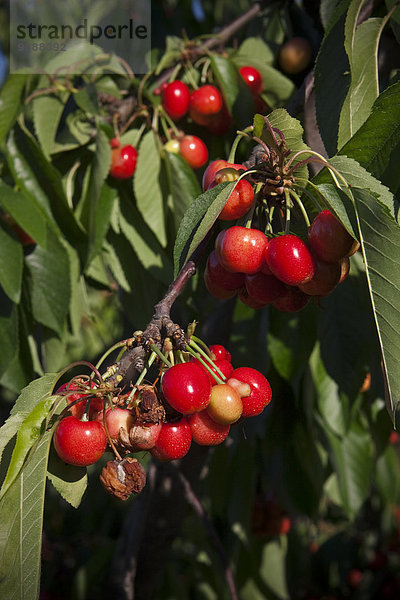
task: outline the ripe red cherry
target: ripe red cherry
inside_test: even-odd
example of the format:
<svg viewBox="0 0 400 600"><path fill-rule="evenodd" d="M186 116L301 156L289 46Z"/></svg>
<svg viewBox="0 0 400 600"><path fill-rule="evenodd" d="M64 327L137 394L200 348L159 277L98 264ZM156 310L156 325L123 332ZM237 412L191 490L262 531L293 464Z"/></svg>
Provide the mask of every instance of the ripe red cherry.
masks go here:
<svg viewBox="0 0 400 600"><path fill-rule="evenodd" d="M254 198L254 192L253 188L249 182L243 179L237 183L235 188L229 196L218 218L221 220L233 220L238 219L245 215L253 204ZM219 174L216 174L216 182L218 183L217 179Z"/></svg>
<svg viewBox="0 0 400 600"><path fill-rule="evenodd" d="M176 121L183 117L188 111L190 94L187 85L181 81L175 81L168 84L162 91L162 105L169 116L175 121Z"/></svg>
<svg viewBox="0 0 400 600"><path fill-rule="evenodd" d="M318 259L314 259L314 263L315 269L313 277L309 281L298 286L304 293L314 296L327 296L338 284L341 277L341 263L338 262L330 264Z"/></svg>
<svg viewBox="0 0 400 600"><path fill-rule="evenodd" d="M255 310L258 310L263 308L267 305L266 304L255 299L251 296L249 294L245 286L238 291L238 297L242 303L246 305Z"/></svg>
<svg viewBox="0 0 400 600"><path fill-rule="evenodd" d="M240 164L230 163L226 161L221 159L217 159L209 164L204 172L202 182L202 187L203 191L207 190L213 182L215 178L216 173L225 168L232 168L239 171L243 170L244 171L246 170L244 165Z"/></svg>
<svg viewBox="0 0 400 600"><path fill-rule="evenodd" d="M215 251L212 251L208 258L204 275L204 280L209 293L215 297L222 299L226 299L234 296L237 290L244 285L244 273L233 273L228 271L222 267L217 258Z"/></svg>
<svg viewBox="0 0 400 600"><path fill-rule="evenodd" d="M117 137L115 137L110 140L110 145L112 149L117 148L119 148L121 144L120 143L120 139Z"/></svg>
<svg viewBox="0 0 400 600"><path fill-rule="evenodd" d="M222 109L216 114L208 118L206 125L207 130L212 134L216 136L223 136L232 129L234 121L226 105L223 101Z"/></svg>
<svg viewBox="0 0 400 600"><path fill-rule="evenodd" d="M229 351L222 345L219 344L209 345L209 349L211 353L214 360L221 360L225 359L226 360L231 361L231 355Z"/></svg>
<svg viewBox="0 0 400 600"><path fill-rule="evenodd" d="M205 409L210 401L211 387L207 372L200 366L193 362L187 362L174 365L165 372L163 376L161 386L163 394L166 400L174 409L183 414L188 414Z"/></svg>
<svg viewBox="0 0 400 600"><path fill-rule="evenodd" d="M284 284L272 274L268 275L264 274L262 271L258 271L257 273L245 276L245 285L249 296L255 301L260 303L264 306L270 304L285 292Z"/></svg>
<svg viewBox="0 0 400 600"><path fill-rule="evenodd" d="M242 399L236 390L227 384L220 384L212 387L210 402L206 410L209 416L218 423L222 424L229 425L237 421L240 417L242 413Z"/></svg>
<svg viewBox="0 0 400 600"><path fill-rule="evenodd" d="M270 269L275 276L286 284L294 286L308 281L314 276L314 260L307 246L297 235L287 234L286 235L278 236L270 240L266 249L265 255L266 261Z"/></svg>
<svg viewBox="0 0 400 600"><path fill-rule="evenodd" d="M70 404L82 398L82 401L77 403L70 407L70 412L75 416L79 418L83 416L88 398L88 394L82 393L82 385L80 385L78 381L68 382L63 384L56 390L55 394L63 393L67 393L66 397L68 402ZM89 416L91 417L98 411L103 409L104 403L103 398L94 397L90 399ZM95 384L92 380L90 383L90 388L95 388ZM79 390L81 393L68 393L73 390Z"/></svg>
<svg viewBox="0 0 400 600"><path fill-rule="evenodd" d="M322 210L314 219L308 231L308 240L311 248L315 255L322 260L329 263L334 263L346 256L352 255L359 248L359 243L351 237L344 227L329 210Z"/></svg>
<svg viewBox="0 0 400 600"><path fill-rule="evenodd" d="M248 87L255 96L261 94L263 88L263 84L261 76L258 70L253 67L249 66L242 66L239 70L240 74Z"/></svg>
<svg viewBox="0 0 400 600"><path fill-rule="evenodd" d="M222 98L218 89L214 86L207 84L193 91L190 96L189 105L189 113L193 121L200 125L206 125L210 117L217 114L222 108Z"/></svg>
<svg viewBox="0 0 400 600"><path fill-rule="evenodd" d="M189 165L194 169L202 167L208 160L208 151L206 146L202 140L196 136L191 135L187 135L182 138L180 142L180 153Z"/></svg>
<svg viewBox="0 0 400 600"><path fill-rule="evenodd" d="M54 446L59 457L66 463L76 466L87 466L98 461L105 451L107 444L107 437L103 426L97 421L80 421L76 416L66 416L57 426L53 438Z"/></svg>
<svg viewBox="0 0 400 600"><path fill-rule="evenodd" d="M240 367L232 372L228 381L228 385L231 378L250 385L250 393L247 397L242 397L242 404L243 408L242 415L244 417L250 417L260 414L266 406L270 403L272 396L271 388L268 381L260 372L255 369L247 367Z"/></svg>
<svg viewBox="0 0 400 600"><path fill-rule="evenodd" d="M113 148L111 152L111 165L109 174L113 177L119 179L126 179L132 176L135 170L137 161L137 150L129 144L122 147Z"/></svg>
<svg viewBox="0 0 400 600"><path fill-rule="evenodd" d="M187 417L191 432L193 441L200 445L209 446L215 446L220 444L225 440L229 433L230 428L230 424L222 424L218 423L211 418L207 412L207 409L194 414Z"/></svg>
<svg viewBox="0 0 400 600"><path fill-rule="evenodd" d="M215 252L218 260L223 267L228 271L249 274L259 271L264 258L264 254L268 241L264 233L260 230L238 226L234 226L221 232L217 237L215 244Z"/></svg>
<svg viewBox="0 0 400 600"><path fill-rule="evenodd" d="M286 292L278 298L272 303L275 308L281 311L286 312L295 312L299 311L305 307L308 303L311 297L305 293L297 287L291 286L286 286Z"/></svg>
<svg viewBox="0 0 400 600"><path fill-rule="evenodd" d="M190 428L186 418L182 418L180 421L173 423L163 423L160 430L157 440L151 451L152 456L161 461L165 462L182 458L186 455L190 448L192 437Z"/></svg>

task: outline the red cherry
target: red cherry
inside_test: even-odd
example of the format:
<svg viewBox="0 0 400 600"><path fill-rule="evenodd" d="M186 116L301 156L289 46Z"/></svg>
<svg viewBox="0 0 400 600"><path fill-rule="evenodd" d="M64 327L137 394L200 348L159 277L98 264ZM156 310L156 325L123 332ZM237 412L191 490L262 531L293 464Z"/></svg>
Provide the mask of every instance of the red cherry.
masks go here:
<svg viewBox="0 0 400 600"><path fill-rule="evenodd" d="M204 172L202 182L202 187L203 191L207 190L213 182L215 178L216 173L221 170L225 168L232 168L236 170L246 170L244 166L240 164L230 163L226 161L221 159L217 159L209 164Z"/></svg>
<svg viewBox="0 0 400 600"><path fill-rule="evenodd" d="M240 417L242 413L242 400L237 391L228 384L220 384L212 387L210 402L206 410L209 416L218 423L222 424L229 425L237 421Z"/></svg>
<svg viewBox="0 0 400 600"><path fill-rule="evenodd" d="M221 220L233 220L238 219L245 215L253 204L254 198L254 189L248 181L242 179L237 184L235 188L229 196L218 218ZM217 173L216 178L219 177Z"/></svg>
<svg viewBox="0 0 400 600"><path fill-rule="evenodd" d="M208 258L204 275L206 286L210 293L214 296L212 289L210 289L214 284L219 289L232 292L224 297L232 297L236 291L244 285L244 273L233 273L224 269L218 260L215 251L212 251Z"/></svg>
<svg viewBox="0 0 400 600"><path fill-rule="evenodd" d="M162 105L169 116L175 121L183 117L188 112L190 94L187 85L181 81L175 81L168 84L162 92Z"/></svg>
<svg viewBox="0 0 400 600"><path fill-rule="evenodd" d="M258 70L253 67L249 66L244 66L239 69L240 74L248 87L255 96L261 94L263 88L263 84L261 76Z"/></svg>
<svg viewBox="0 0 400 600"><path fill-rule="evenodd" d="M264 254L268 241L264 233L260 230L238 226L233 226L228 229L221 231L216 240L215 245L215 250L217 258L221 265L227 270L233 272L239 272L247 274L251 274L259 271L264 258Z"/></svg>
<svg viewBox="0 0 400 600"><path fill-rule="evenodd" d="M70 411L75 417L81 418L84 414L87 401L89 397L88 394L82 393L83 388L83 384L89 391L89 385L75 381L73 382L68 382L63 384L56 390L55 394L67 392L61 395L66 395L67 400L70 404L82 398L82 401L77 403L70 407ZM94 397L90 399L89 416L93 417L96 412L103 409L104 405L104 399L102 398ZM96 387L95 383L91 380L90 385L92 389ZM79 390L81 393L68 393L73 390Z"/></svg>
<svg viewBox="0 0 400 600"><path fill-rule="evenodd" d="M349 586L354 589L357 589L360 585L362 581L363 577L363 573L360 569L354 568L353 568L348 571L346 579Z"/></svg>
<svg viewBox="0 0 400 600"><path fill-rule="evenodd" d="M184 136L180 142L180 153L189 165L194 169L202 167L208 160L208 151L206 146L202 140L196 136L188 135Z"/></svg>
<svg viewBox="0 0 400 600"><path fill-rule="evenodd" d="M215 115L208 117L208 121L206 124L207 130L212 134L216 136L223 136L227 134L232 128L234 123L233 119L226 106L225 102L223 102L222 109Z"/></svg>
<svg viewBox="0 0 400 600"><path fill-rule="evenodd" d="M272 396L271 388L268 381L260 372L255 369L247 367L240 367L232 372L229 379L235 379L250 386L250 395L241 398L243 407L242 416L247 417L255 416L261 413L266 406L270 403Z"/></svg>
<svg viewBox="0 0 400 600"><path fill-rule="evenodd" d="M119 148L120 146L120 139L116 137L115 137L110 140L110 145L112 149Z"/></svg>
<svg viewBox="0 0 400 600"><path fill-rule="evenodd" d="M299 311L305 307L308 303L311 297L303 292L298 287L290 286L286 286L286 292L278 298L272 303L275 308L281 311L286 312L295 312Z"/></svg>
<svg viewBox="0 0 400 600"><path fill-rule="evenodd" d="M195 363L191 362L175 364L165 372L163 376L161 386L163 394L166 400L174 409L183 414L188 414L202 410L207 407L210 400L211 386L207 373L202 367Z"/></svg>
<svg viewBox="0 0 400 600"><path fill-rule="evenodd" d="M358 249L359 244L347 231L344 227L329 210L322 210L314 219L308 231L308 240L311 248L315 255L322 260L329 263L334 263L342 259L343 257L352 255Z"/></svg>
<svg viewBox="0 0 400 600"><path fill-rule="evenodd" d="M230 361L225 359L221 359L219 360L215 360L213 361L216 367L221 371L225 378L228 378L233 370L233 367ZM204 366L199 360L195 358L191 358L191 362L194 362L202 367L207 374L209 378L210 382L212 386L218 383L208 370ZM217 375L217 377L221 379L221 376L215 368L210 364L208 364L209 368Z"/></svg>
<svg viewBox="0 0 400 600"><path fill-rule="evenodd" d="M193 441L200 445L209 446L215 446L220 444L225 440L229 433L230 428L229 424L222 424L218 423L211 418L207 412L207 409L194 414L187 417L191 432Z"/></svg>
<svg viewBox="0 0 400 600"><path fill-rule="evenodd" d="M246 305L255 310L258 310L263 308L267 305L266 304L255 299L251 296L248 294L247 289L244 287L238 291L238 297L242 303Z"/></svg>
<svg viewBox="0 0 400 600"><path fill-rule="evenodd" d="M314 259L314 263L315 269L313 277L308 282L298 285L299 289L305 293L314 296L327 296L338 284L341 277L341 266L340 262L332 263L330 264L318 259Z"/></svg>
<svg viewBox="0 0 400 600"><path fill-rule="evenodd" d="M222 98L218 89L214 86L207 84L193 91L190 96L189 105L189 113L193 121L200 125L206 125L209 121L210 117L217 114L222 108Z"/></svg>
<svg viewBox="0 0 400 600"><path fill-rule="evenodd" d="M181 420L175 423L163 423L160 430L157 440L151 451L152 456L161 461L165 462L182 458L186 455L190 448L192 437L191 430L187 421L186 418L182 418Z"/></svg>
<svg viewBox="0 0 400 600"><path fill-rule="evenodd" d="M80 421L76 416L66 416L57 426L53 438L54 446L59 457L66 463L76 466L87 466L98 461L105 451L107 444L107 437L103 426L97 421Z"/></svg>
<svg viewBox="0 0 400 600"><path fill-rule="evenodd" d="M212 355L213 359L217 360L221 360L225 359L229 361L230 363L231 359L231 355L229 351L222 345L219 344L209 345L209 349Z"/></svg>
<svg viewBox="0 0 400 600"><path fill-rule="evenodd" d="M249 296L256 302L260 303L264 306L271 303L285 292L285 287L283 283L272 274L268 275L264 274L262 271L258 271L257 273L245 276L245 285Z"/></svg>
<svg viewBox="0 0 400 600"><path fill-rule="evenodd" d="M279 279L285 283L294 286L308 281L314 276L314 260L307 246L298 236L290 234L285 234L274 238L269 241L265 254L266 261L273 274Z"/></svg>
<svg viewBox="0 0 400 600"><path fill-rule="evenodd" d="M137 151L132 145L126 145L122 147L112 149L111 154L111 160L110 175L115 178L120 179L126 179L132 176L135 170L137 161Z"/></svg>

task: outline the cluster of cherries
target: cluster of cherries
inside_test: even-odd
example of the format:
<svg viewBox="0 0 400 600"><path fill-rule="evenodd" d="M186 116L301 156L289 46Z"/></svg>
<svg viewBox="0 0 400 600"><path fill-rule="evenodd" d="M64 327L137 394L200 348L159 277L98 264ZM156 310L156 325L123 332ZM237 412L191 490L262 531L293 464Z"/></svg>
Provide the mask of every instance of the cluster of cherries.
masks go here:
<svg viewBox="0 0 400 600"><path fill-rule="evenodd" d="M207 289L216 298L227 299L236 295L245 304L255 309L271 304L280 311L298 311L305 307L311 297L322 297L327 295L348 276L350 266L349 257L357 251L359 243L352 238L343 226L329 210L323 210L316 216L308 230L308 245L297 235L283 233L269 238L260 229L235 225L221 231L216 239L214 251L209 255L204 274L204 278ZM253 188L247 180L241 179L227 201L219 217L222 220L238 219L246 214L254 202ZM203 189L209 189L220 182L238 179L240 172L245 169L243 165L231 164L220 159L208 165L203 178Z"/></svg>
<svg viewBox="0 0 400 600"><path fill-rule="evenodd" d="M117 447L123 433L133 441L129 451L136 452L147 450L158 460L165 461L179 459L186 455L193 441L200 445L214 446L223 442L228 435L231 425L240 419L260 414L271 400L271 388L266 378L257 370L247 367L233 368L230 354L221 344L209 347L208 359L192 357L186 362L178 363L164 370L161 376L160 390L156 392L155 385L149 387L161 401L163 408L163 418L154 418L149 422L139 422L135 410L140 392L130 407L106 406L105 398L96 394L96 385L92 380L83 393L83 384L78 380L64 384L55 393L66 395L69 403L69 415L61 419L56 428L53 439L56 452L64 462L77 466L87 466L99 461L111 440Z"/></svg>
<svg viewBox="0 0 400 600"><path fill-rule="evenodd" d="M161 103L165 112L174 122L179 121L187 115L195 123L201 126L214 135L220 136L225 134L231 129L233 121L225 102L222 94L216 86L209 84L205 84L194 90L190 91L187 85L181 79L168 83L164 83L154 91L156 95L161 95ZM183 135L180 137L169 140L165 145L165 149L171 152L180 153L192 168L200 168L208 161L208 151L206 145L198 136L190 135ZM243 66L238 71L249 88L253 96L257 110L262 110L264 106L260 96L263 86L262 78L258 70L250 66Z"/></svg>

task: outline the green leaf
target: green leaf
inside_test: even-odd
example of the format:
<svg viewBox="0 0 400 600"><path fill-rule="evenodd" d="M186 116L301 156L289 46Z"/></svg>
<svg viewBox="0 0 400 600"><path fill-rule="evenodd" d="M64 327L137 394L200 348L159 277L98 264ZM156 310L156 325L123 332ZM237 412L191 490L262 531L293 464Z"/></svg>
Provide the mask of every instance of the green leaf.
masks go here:
<svg viewBox="0 0 400 600"><path fill-rule="evenodd" d="M159 179L161 164L160 152L158 139L153 131L150 131L143 136L138 152L138 159L136 168L133 179L133 185L137 207L146 223L155 234L161 245L165 247L167 241L165 223L165 212L164 201Z"/></svg>
<svg viewBox="0 0 400 600"><path fill-rule="evenodd" d="M1 499L18 476L29 452L39 439L43 422L47 416L50 409L55 399L49 395L39 402L21 424L18 430L16 442L11 458L5 479L0 492Z"/></svg>
<svg viewBox="0 0 400 600"><path fill-rule="evenodd" d="M386 381L387 406L396 427L398 420L398 411L400 407L400 384L398 376L400 365L399 351L400 339L400 228L394 221L389 212L372 194L365 190L354 188L353 193L359 222L360 238L364 259L370 295L381 349L384 372Z"/></svg>
<svg viewBox="0 0 400 600"><path fill-rule="evenodd" d="M354 159L375 177L382 180L382 176L387 166L391 152L400 144L400 81L382 92L373 105L370 116L340 151L339 155L345 155Z"/></svg>
<svg viewBox="0 0 400 600"><path fill-rule="evenodd" d="M270 310L270 325L267 336L268 351L269 351L273 364L280 375L287 380L291 380L306 364L314 346L317 332L316 325L316 310L314 305L309 304L305 309L295 314L289 314L274 310Z"/></svg>
<svg viewBox="0 0 400 600"><path fill-rule="evenodd" d="M350 186L369 190L372 194L377 195L378 199L388 208L394 219L395 217L395 208L393 196L389 189L373 176L353 159L346 156L338 155L329 159L329 163L342 175ZM318 175L313 178L313 183L330 182L333 180L325 167ZM342 209L348 214L348 222L344 221L345 226L355 228L350 214L351 212L347 203ZM350 192L342 188L342 191L348 194ZM340 198L344 198L340 193Z"/></svg>
<svg viewBox="0 0 400 600"><path fill-rule="evenodd" d="M66 237L77 244L81 244L84 233L75 218L64 191L60 173L47 160L40 148L35 141L17 126L10 135L7 144L7 157L10 169L17 184L27 195L34 198L42 207L51 219L55 219L58 225ZM57 230L55 223L52 229Z"/></svg>
<svg viewBox="0 0 400 600"><path fill-rule="evenodd" d="M1 90L0 95L0 142L4 140L14 123L21 108L21 96L28 76L26 75L16 73L9 76Z"/></svg>
<svg viewBox="0 0 400 600"><path fill-rule="evenodd" d="M316 114L318 126L325 147L330 157L336 153L338 144L338 128L340 113L350 85L349 62L344 46L344 30L348 0L342 0L331 18L318 54L314 71L316 102Z"/></svg>
<svg viewBox="0 0 400 600"><path fill-rule="evenodd" d="M57 374L49 373L42 377L33 381L22 390L12 409L9 417L0 429L0 460L4 449L7 444L18 431L23 422L37 405L50 395L57 378Z"/></svg>
<svg viewBox="0 0 400 600"><path fill-rule="evenodd" d="M181 222L183 216L187 209L196 197L201 193L201 189L199 183L193 170L183 158L182 155L165 152L165 161L169 176L169 181L174 211L174 218L177 225Z"/></svg>
<svg viewBox="0 0 400 600"><path fill-rule="evenodd" d="M3 223L0 223L0 245L1 249L0 256L0 284L7 296L15 303L19 303L21 291L23 263L23 256L22 245L11 235L9 231L5 229Z"/></svg>
<svg viewBox="0 0 400 600"><path fill-rule="evenodd" d="M385 452L377 459L376 468L375 482L382 499L382 503L387 506L396 505L399 491L400 489L400 480L397 451L394 447L390 445L386 447Z"/></svg>
<svg viewBox="0 0 400 600"><path fill-rule="evenodd" d="M338 385L328 374L321 358L319 345L317 345L312 354L310 361L310 366L311 374L317 395L317 400L318 410L323 420L325 429L327 428L334 434L340 436L344 436L347 430L349 420L347 403L343 402L339 392Z"/></svg>
<svg viewBox="0 0 400 600"><path fill-rule="evenodd" d="M317 187L323 197L325 206L340 220L348 232L354 239L358 239L358 230L353 202L349 195L333 184L326 183L317 185ZM309 192L313 192L312 188L309 188ZM318 197L318 202L322 199Z"/></svg>
<svg viewBox="0 0 400 600"><path fill-rule="evenodd" d="M232 113L234 105L239 93L239 76L238 71L230 59L214 53L211 57L211 66L220 90L221 89L229 112Z"/></svg>
<svg viewBox="0 0 400 600"><path fill-rule="evenodd" d="M51 223L50 219L41 207L32 196L27 197L24 193L16 191L4 183L0 181L0 204L5 211L15 220L18 225L34 239L36 243L44 247L46 246L47 230L46 223Z"/></svg>
<svg viewBox="0 0 400 600"><path fill-rule="evenodd" d="M0 289L0 335L1 343L0 366L0 379L12 361L17 355L19 346L18 327L18 314L17 305L14 303ZM1 458L1 445L0 447L0 460Z"/></svg>
<svg viewBox="0 0 400 600"><path fill-rule="evenodd" d="M55 488L65 500L75 508L79 506L88 484L87 471L86 467L78 467L70 465L62 461L58 456L53 445L50 451L48 466L47 476Z"/></svg>
<svg viewBox="0 0 400 600"><path fill-rule="evenodd" d="M133 204L126 197L122 197L120 201L119 221L121 230L137 255L142 265L157 279L168 286L171 282L172 268L170 261L164 250L153 233L144 222L141 215Z"/></svg>
<svg viewBox="0 0 400 600"><path fill-rule="evenodd" d="M97 88L94 83L89 83L84 86L76 93L74 95L74 99L76 103L83 111L89 115L98 115L98 105Z"/></svg>
<svg viewBox="0 0 400 600"><path fill-rule="evenodd" d="M104 132L99 129L96 136L96 143L95 152L90 174L87 193L83 202L81 220L88 232L89 238L88 256L87 261L89 263L101 249L102 244L108 229L114 201L117 195L117 191L104 183L109 173L111 162L111 153L109 141Z"/></svg>
<svg viewBox="0 0 400 600"><path fill-rule="evenodd" d="M354 519L370 491L371 480L373 464L373 455L372 444L369 432L357 423L353 423L347 434L343 437L339 437L326 428L325 431L330 447L331 459L335 469L338 479L339 491L343 508L349 518Z"/></svg>
<svg viewBox="0 0 400 600"><path fill-rule="evenodd" d="M338 145L339 149L352 137L369 116L372 106L379 94L377 58L379 38L388 19L374 18L368 19L357 26L357 22L364 0L353 0L350 5L345 22L345 47L349 61L351 77L351 83L340 115L338 137Z"/></svg>
<svg viewBox="0 0 400 600"><path fill-rule="evenodd" d="M63 93L62 97L51 95L44 95L36 97L32 102L33 118L36 133L42 148L44 154L48 159L54 148L56 134L62 114L64 110L67 96Z"/></svg>
<svg viewBox="0 0 400 600"><path fill-rule="evenodd" d="M175 276L184 265L194 250L207 234L216 220L237 182L232 182L228 183L222 183L209 190L206 191L195 199L186 212L182 220L176 237L174 249L174 262Z"/></svg>
<svg viewBox="0 0 400 600"><path fill-rule="evenodd" d="M361 387L365 376L365 366L371 364L371 358L379 351L371 309L368 303L368 292L365 282L365 275L364 270L357 270L357 261L361 262L358 256L352 259L350 276L329 295L320 301L322 309L319 314L319 336L321 347L321 354L326 370L339 386L340 390L350 398L354 398Z"/></svg>
<svg viewBox="0 0 400 600"><path fill-rule="evenodd" d="M2 516L0 523L0 596L9 600L35 600L39 595L44 500L46 483L47 458L51 441L51 432L46 432L27 461L18 478L8 490L0 502L0 512Z"/></svg>
<svg viewBox="0 0 400 600"><path fill-rule="evenodd" d="M29 283L33 316L39 322L62 335L66 317L68 313L71 294L70 269L68 252L61 241L49 230L46 248L37 246L25 259L30 274Z"/></svg>
<svg viewBox="0 0 400 600"><path fill-rule="evenodd" d="M233 56L233 60L242 66L252 64L250 65L255 66L252 61L256 60L261 62L264 64L272 64L275 60L274 53L261 37L249 37L242 42L237 51Z"/></svg>

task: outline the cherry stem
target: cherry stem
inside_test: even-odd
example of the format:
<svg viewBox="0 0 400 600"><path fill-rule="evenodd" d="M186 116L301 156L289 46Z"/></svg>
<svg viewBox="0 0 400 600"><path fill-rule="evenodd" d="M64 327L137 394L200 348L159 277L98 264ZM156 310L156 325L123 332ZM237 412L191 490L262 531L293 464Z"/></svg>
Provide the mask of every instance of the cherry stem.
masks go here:
<svg viewBox="0 0 400 600"><path fill-rule="evenodd" d="M235 160L235 156L237 148L241 140L245 137L249 137L248 134L254 128L251 126L242 131L237 131L237 135L231 147L231 149L228 158L228 162L233 164Z"/></svg>
<svg viewBox="0 0 400 600"><path fill-rule="evenodd" d="M219 555L224 571L225 579L230 592L231 600L239 600L238 592L235 583L232 570L227 556L225 550L219 537L201 502L193 490L188 480L183 473L174 466L171 465L176 471L184 489L186 499L197 515L202 521Z"/></svg>
<svg viewBox="0 0 400 600"><path fill-rule="evenodd" d="M290 205L290 197L289 193L287 189L284 190L285 196L285 204L286 208L285 219L285 233L286 235L290 233L291 214Z"/></svg>
<svg viewBox="0 0 400 600"><path fill-rule="evenodd" d="M133 340L131 339L133 338L128 338L117 343L110 347L102 356L99 360L96 365L96 368L99 369L102 364L107 357L113 352L117 349L123 347L123 349L124 353L127 349L127 343ZM104 374L103 376L103 380L105 378Z"/></svg>
<svg viewBox="0 0 400 600"><path fill-rule="evenodd" d="M161 360L169 369L172 366L170 362L157 346L155 344L151 344L151 346L150 346L152 350Z"/></svg>
<svg viewBox="0 0 400 600"><path fill-rule="evenodd" d="M190 337L190 341L193 340L200 346L205 350L205 352L209 353L210 351L208 347L203 340L194 335L191 335Z"/></svg>
<svg viewBox="0 0 400 600"><path fill-rule="evenodd" d="M208 353L203 350L197 343L192 340L188 343L192 348L201 354L213 367L217 372L223 381L224 380L226 379L224 375L211 358Z"/></svg>
<svg viewBox="0 0 400 600"><path fill-rule="evenodd" d="M306 210L298 194L292 189L289 191L289 195L295 200L299 207L308 228L310 227L310 221Z"/></svg>
<svg viewBox="0 0 400 600"><path fill-rule="evenodd" d="M122 458L119 453L115 446L113 441L110 436L107 424L106 417L106 411L104 407L103 410L103 424L106 434L108 442L112 449L117 459L121 462Z"/></svg>
<svg viewBox="0 0 400 600"><path fill-rule="evenodd" d="M175 136L179 139L180 133L178 129L173 121L169 116L162 105L158 106L158 110L160 114L167 122L170 127L173 131Z"/></svg>
<svg viewBox="0 0 400 600"><path fill-rule="evenodd" d="M297 189L308 196L312 201L316 207L318 211L321 211L323 208L315 196L308 191L305 187L296 186ZM306 186L310 185L318 194L324 201L324 197L322 193L315 184L312 183L312 181L301 178L296 178L296 181L304 182Z"/></svg>
<svg viewBox="0 0 400 600"><path fill-rule="evenodd" d="M158 355L155 351L152 351L147 361L145 366L141 372L134 385L127 399L126 404L130 404L129 403L135 394L139 385L141 384L148 371L152 365L155 359Z"/></svg>

